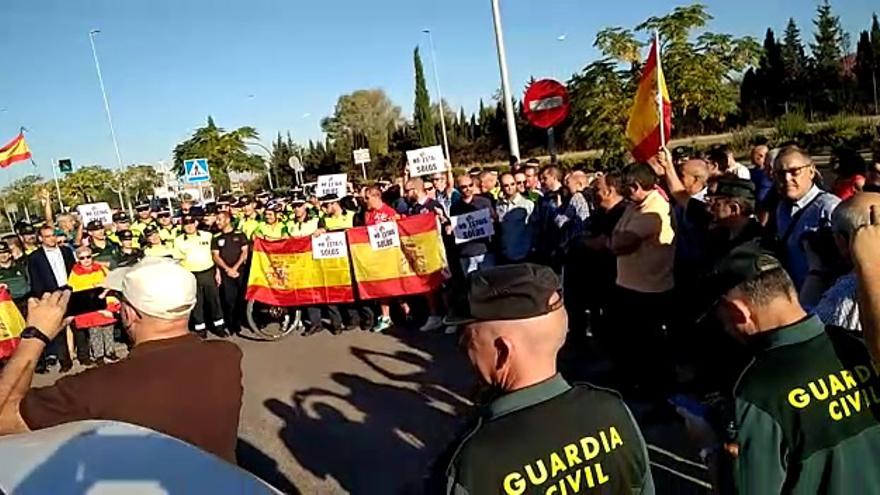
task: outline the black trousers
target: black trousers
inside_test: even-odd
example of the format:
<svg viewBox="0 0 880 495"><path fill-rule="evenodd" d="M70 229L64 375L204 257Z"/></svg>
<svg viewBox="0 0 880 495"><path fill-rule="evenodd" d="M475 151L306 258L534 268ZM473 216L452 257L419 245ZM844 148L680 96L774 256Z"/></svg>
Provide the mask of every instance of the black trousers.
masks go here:
<svg viewBox="0 0 880 495"><path fill-rule="evenodd" d="M65 327L44 349L41 359L45 365L45 359L49 357L53 357L57 359L61 367L72 366L72 359L69 353L67 342L67 333L69 330ZM86 343L86 352L88 352L88 343Z"/></svg>
<svg viewBox="0 0 880 495"><path fill-rule="evenodd" d="M196 279L197 285L197 297L196 304L191 315L191 320L195 331L200 333L207 331L207 324L211 323L215 329L225 327L221 306L219 289L215 280L215 268L207 270L193 273Z"/></svg>
<svg viewBox="0 0 880 495"><path fill-rule="evenodd" d="M242 322L242 316L244 312L244 295L246 286L245 279L241 273L238 278L231 278L225 272L221 272L221 279L220 292L222 311L227 328L233 333L240 333Z"/></svg>

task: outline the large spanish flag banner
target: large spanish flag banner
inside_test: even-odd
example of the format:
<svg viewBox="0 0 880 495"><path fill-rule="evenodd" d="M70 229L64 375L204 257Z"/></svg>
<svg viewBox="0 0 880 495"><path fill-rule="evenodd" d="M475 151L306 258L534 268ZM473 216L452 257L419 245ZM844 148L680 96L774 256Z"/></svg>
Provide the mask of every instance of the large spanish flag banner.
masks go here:
<svg viewBox="0 0 880 495"><path fill-rule="evenodd" d="M334 234L326 234L319 238L315 238L315 242L324 242L329 239L330 247L322 249L317 253L313 252L313 237L292 238L279 241L269 241L257 237L254 241L253 253L246 295L247 299L254 300L267 304L283 306L300 306L350 302L354 300L349 259L344 243L344 234L340 233L338 240L334 240Z"/></svg>
<svg viewBox="0 0 880 495"><path fill-rule="evenodd" d="M437 228L436 216L432 214L422 214L399 220L395 223L390 222L369 227L361 227L348 230L347 234L359 297L363 299L385 298L424 293L437 289L445 278L446 261L443 243Z"/></svg>
<svg viewBox="0 0 880 495"><path fill-rule="evenodd" d="M19 161L30 159L32 155L22 132L19 135L0 149L0 168L5 168Z"/></svg>
<svg viewBox="0 0 880 495"><path fill-rule="evenodd" d="M12 355L20 340L19 336L25 325L25 322L20 312L6 289L0 289L0 359L6 358Z"/></svg>
<svg viewBox="0 0 880 495"><path fill-rule="evenodd" d="M659 41L656 37L643 70L628 124L626 134L633 147L632 152L634 158L640 162L644 162L656 154L663 145L668 142L671 135L672 113L670 99L662 69L659 50ZM660 113L662 107L663 119L661 126Z"/></svg>

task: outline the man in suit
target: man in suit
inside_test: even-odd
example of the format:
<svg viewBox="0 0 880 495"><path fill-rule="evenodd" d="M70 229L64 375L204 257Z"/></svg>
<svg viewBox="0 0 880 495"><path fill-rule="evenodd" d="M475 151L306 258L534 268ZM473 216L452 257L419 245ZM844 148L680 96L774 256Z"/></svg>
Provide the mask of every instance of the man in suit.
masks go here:
<svg viewBox="0 0 880 495"><path fill-rule="evenodd" d="M45 293L54 291L67 286L68 276L75 261L74 254L66 246L58 246L57 239L51 226L46 225L40 228L39 233L40 247L29 255L27 261L27 270L31 285L32 295L39 298ZM72 360L67 345L67 329L54 338L51 345L47 346L37 368L37 372L45 372L47 367L47 358L52 355L58 360L62 373L72 368ZM76 341L80 363L89 364L88 343L80 340L87 340L87 336L78 334L82 333L77 331L74 335Z"/></svg>

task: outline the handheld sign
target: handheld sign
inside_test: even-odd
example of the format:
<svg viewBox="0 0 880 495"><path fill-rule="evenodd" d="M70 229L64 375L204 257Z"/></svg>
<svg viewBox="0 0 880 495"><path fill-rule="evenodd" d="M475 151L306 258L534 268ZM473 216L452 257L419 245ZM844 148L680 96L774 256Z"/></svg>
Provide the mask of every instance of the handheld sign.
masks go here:
<svg viewBox="0 0 880 495"><path fill-rule="evenodd" d="M210 181L210 174L207 159L203 158L199 159L184 160L185 182L189 184L193 184L202 183Z"/></svg>
<svg viewBox="0 0 880 495"><path fill-rule="evenodd" d="M378 250L396 247L400 247L400 241L397 223L393 221L367 226L371 246L373 250Z"/></svg>
<svg viewBox="0 0 880 495"><path fill-rule="evenodd" d="M105 202L80 205L76 208L81 218L83 225L85 225L92 221L97 220L101 222L104 225L112 224L112 211L109 205Z"/></svg>
<svg viewBox="0 0 880 495"><path fill-rule="evenodd" d="M552 79L542 79L529 85L526 91L523 102L523 112L528 121L534 126L546 129L559 125L567 118L570 108L568 92L564 85Z"/></svg>
<svg viewBox="0 0 880 495"><path fill-rule="evenodd" d="M412 150L406 152L410 177L415 177L432 174L440 172L445 172L447 168L442 146L432 146L429 147Z"/></svg>
<svg viewBox="0 0 880 495"><path fill-rule="evenodd" d="M328 194L336 194L339 199L347 195L347 185L348 183L346 174L331 174L327 175L322 175L317 178L316 194L319 198Z"/></svg>
<svg viewBox="0 0 880 495"><path fill-rule="evenodd" d="M347 257L347 247L346 236L344 232L333 232L323 234L312 238L312 249L313 259L330 259Z"/></svg>
<svg viewBox="0 0 880 495"><path fill-rule="evenodd" d="M494 226L489 209L485 208L473 212L461 215L451 217L453 228L453 232L456 245L474 240L489 237L494 235Z"/></svg>
<svg viewBox="0 0 880 495"><path fill-rule="evenodd" d="M368 148L359 149L353 150L353 155L354 163L359 165L371 162L370 151Z"/></svg>

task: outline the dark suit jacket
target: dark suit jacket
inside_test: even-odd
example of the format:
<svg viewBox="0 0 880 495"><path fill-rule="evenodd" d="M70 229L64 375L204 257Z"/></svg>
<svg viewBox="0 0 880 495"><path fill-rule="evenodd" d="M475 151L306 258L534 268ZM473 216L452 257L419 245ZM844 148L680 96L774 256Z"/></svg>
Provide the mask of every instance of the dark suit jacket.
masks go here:
<svg viewBox="0 0 880 495"><path fill-rule="evenodd" d="M39 298L43 293L54 291L60 288L56 280L50 264L43 248L41 247L28 256L27 267L28 274L31 284L32 295ZM68 247L60 246L68 276L75 262L75 258L73 253Z"/></svg>

